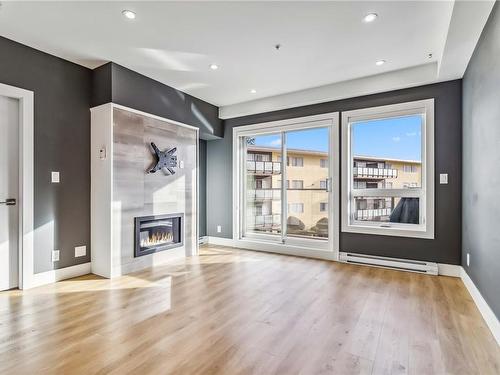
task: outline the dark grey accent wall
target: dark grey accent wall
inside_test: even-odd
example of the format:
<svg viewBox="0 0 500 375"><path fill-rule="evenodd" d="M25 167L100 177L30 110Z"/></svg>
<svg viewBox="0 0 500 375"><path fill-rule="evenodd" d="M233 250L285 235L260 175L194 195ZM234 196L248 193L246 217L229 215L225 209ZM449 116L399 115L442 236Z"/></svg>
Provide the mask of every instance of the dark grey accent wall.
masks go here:
<svg viewBox="0 0 500 375"><path fill-rule="evenodd" d="M102 104L109 103L112 101L112 71L113 63L107 63L96 68L92 72L92 81L91 104L92 108Z"/></svg>
<svg viewBox="0 0 500 375"><path fill-rule="evenodd" d="M34 260L36 273L69 266L90 261L90 126L90 112L91 70L9 40L0 36L0 82L6 84L34 91L34 161L35 165L34 188L34 204L35 246ZM87 245L87 256L74 258L74 246ZM59 171L61 175L61 184L50 184L50 171ZM60 249L60 262L51 263L51 253L53 249Z"/></svg>
<svg viewBox="0 0 500 375"><path fill-rule="evenodd" d="M206 236L207 232L206 222L207 216L207 196L206 192L207 174L207 141L203 140L199 140L199 181L198 185L199 187L198 191L199 199L199 236Z"/></svg>
<svg viewBox="0 0 500 375"><path fill-rule="evenodd" d="M499 227L500 201L499 197L500 187L500 108L500 7L498 3L494 6L463 79L463 240L462 265L498 318L500 318L500 232ZM470 253L470 265L466 266L466 254Z"/></svg>
<svg viewBox="0 0 500 375"><path fill-rule="evenodd" d="M92 107L111 102L180 122L200 128L200 139L214 139L223 137L223 125L218 116L218 107L173 88L115 63L108 63L94 70L93 80L94 84L92 99Z"/></svg>
<svg viewBox="0 0 500 375"><path fill-rule="evenodd" d="M345 111L431 98L435 98L435 170L436 176L435 197L435 239L429 240L410 238L341 233L340 238L341 251L349 251L370 254L439 262L460 265L461 257L461 122L461 80L447 82L378 94L270 112L226 120L224 139L207 142L207 194L210 198L207 202L207 230L209 236L232 238L232 128L238 126L337 111ZM439 185L439 173L449 173L449 185ZM222 233L216 233L216 225L222 225Z"/></svg>

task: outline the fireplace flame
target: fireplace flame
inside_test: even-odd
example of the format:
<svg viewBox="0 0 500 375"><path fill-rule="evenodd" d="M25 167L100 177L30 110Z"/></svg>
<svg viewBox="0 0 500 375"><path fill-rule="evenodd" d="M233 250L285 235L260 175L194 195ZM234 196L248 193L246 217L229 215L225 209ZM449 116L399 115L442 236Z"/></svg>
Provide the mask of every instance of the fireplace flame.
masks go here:
<svg viewBox="0 0 500 375"><path fill-rule="evenodd" d="M144 239L141 239L140 246L142 247L146 247L157 246L166 243L173 242L173 234L168 232L165 232L161 233L157 233L151 234L148 238Z"/></svg>

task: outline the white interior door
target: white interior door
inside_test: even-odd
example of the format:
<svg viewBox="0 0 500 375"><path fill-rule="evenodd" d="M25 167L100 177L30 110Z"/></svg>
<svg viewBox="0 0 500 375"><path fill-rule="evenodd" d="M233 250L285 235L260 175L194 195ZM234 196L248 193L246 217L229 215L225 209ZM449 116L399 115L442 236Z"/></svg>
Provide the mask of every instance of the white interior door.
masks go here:
<svg viewBox="0 0 500 375"><path fill-rule="evenodd" d="M17 200L18 202L19 166L19 100L3 96L0 96L0 214L0 290L4 290L14 288L18 286L18 253L18 229L19 221Z"/></svg>

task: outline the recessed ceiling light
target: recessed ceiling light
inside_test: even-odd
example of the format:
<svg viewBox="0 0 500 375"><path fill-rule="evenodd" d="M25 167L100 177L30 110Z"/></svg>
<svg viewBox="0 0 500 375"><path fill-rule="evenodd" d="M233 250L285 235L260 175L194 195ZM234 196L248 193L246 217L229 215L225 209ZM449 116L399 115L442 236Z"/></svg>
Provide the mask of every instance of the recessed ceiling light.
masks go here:
<svg viewBox="0 0 500 375"><path fill-rule="evenodd" d="M135 19L136 17L136 13L130 10L123 10L122 12L123 16L124 16L129 19Z"/></svg>
<svg viewBox="0 0 500 375"><path fill-rule="evenodd" d="M254 94L258 92L257 91L256 89L252 89L251 88L250 93Z"/></svg>
<svg viewBox="0 0 500 375"><path fill-rule="evenodd" d="M369 13L363 18L363 22L368 23L372 22L376 20L378 16L376 13Z"/></svg>
<svg viewBox="0 0 500 375"><path fill-rule="evenodd" d="M216 70L220 67L216 64L211 64L209 65L210 69L215 70Z"/></svg>
<svg viewBox="0 0 500 375"><path fill-rule="evenodd" d="M378 66L380 66L386 63L386 61L384 60L379 60L374 63Z"/></svg>

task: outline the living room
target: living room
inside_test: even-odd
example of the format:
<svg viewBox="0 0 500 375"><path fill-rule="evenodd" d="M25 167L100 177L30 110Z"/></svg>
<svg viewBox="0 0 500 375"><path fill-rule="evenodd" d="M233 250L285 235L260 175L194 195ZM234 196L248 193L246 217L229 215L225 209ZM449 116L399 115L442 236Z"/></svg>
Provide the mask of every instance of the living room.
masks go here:
<svg viewBox="0 0 500 375"><path fill-rule="evenodd" d="M0 2L0 146L0 289L1 373L319 374L500 374L500 249L497 225L500 202L497 198L499 181L500 9L497 1L215 2Z"/></svg>

